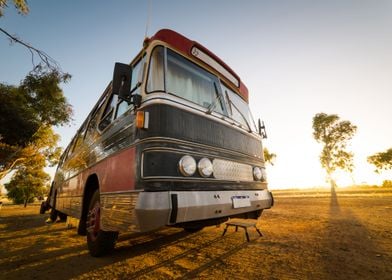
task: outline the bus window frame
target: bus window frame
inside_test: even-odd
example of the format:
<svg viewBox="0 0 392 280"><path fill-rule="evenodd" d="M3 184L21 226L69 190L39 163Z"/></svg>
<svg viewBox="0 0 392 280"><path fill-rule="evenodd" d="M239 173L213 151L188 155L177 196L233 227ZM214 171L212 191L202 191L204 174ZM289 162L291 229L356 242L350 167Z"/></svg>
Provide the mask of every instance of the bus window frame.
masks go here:
<svg viewBox="0 0 392 280"><path fill-rule="evenodd" d="M146 73L146 81L145 85L144 90L147 95L150 94L158 92L162 92L167 93L166 88L166 75L165 71L166 67L166 58L165 60L166 54L166 47L163 45L157 45L155 46L154 46L149 55L148 60L148 65ZM159 48L161 48L163 51L163 90L155 90L149 91L148 87L148 83L150 76L150 74L152 59L154 52Z"/></svg>
<svg viewBox="0 0 392 280"><path fill-rule="evenodd" d="M225 98L223 94L220 77L191 59L185 56L176 50L166 46L162 45L156 45L151 51L148 62L146 82L145 89L146 94L150 94L159 92L163 92L171 95L201 107L208 110L205 106L175 93L169 92L167 88L168 82L168 50L172 52L178 56L186 62L190 64L189 66L194 68L199 69L207 73L216 85L218 92L214 92L212 99L215 104L215 108L220 104L221 111L217 111L213 110L214 113L221 115L225 117L228 117L227 109L224 103ZM153 53L155 52L157 48L163 48L163 90L148 90L148 82L150 78L150 73ZM194 106L193 108L198 109Z"/></svg>
<svg viewBox="0 0 392 280"><path fill-rule="evenodd" d="M248 103L237 93L228 85L225 82L221 81L221 87L225 100L225 107L226 107L231 110L229 111L228 109L228 116L230 120L234 122L234 124L243 128L246 127L244 128L250 129L252 133L253 132L257 133L257 127L253 116ZM250 120L247 120L245 115L243 116L244 112L241 112L240 110L232 99L231 100L230 94L232 94L237 97L245 103L248 108L248 110L250 113ZM238 112L242 119L244 119L245 123L245 124L240 122L234 118L233 117L233 111L238 111Z"/></svg>
<svg viewBox="0 0 392 280"><path fill-rule="evenodd" d="M114 94L109 92L108 99L105 105L105 109L103 110L97 126L98 131L102 133L112 124L114 119L115 111L118 101L118 95ZM101 129L101 125L110 114L110 119L103 129L102 127ZM108 109L110 105L110 109L108 111Z"/></svg>

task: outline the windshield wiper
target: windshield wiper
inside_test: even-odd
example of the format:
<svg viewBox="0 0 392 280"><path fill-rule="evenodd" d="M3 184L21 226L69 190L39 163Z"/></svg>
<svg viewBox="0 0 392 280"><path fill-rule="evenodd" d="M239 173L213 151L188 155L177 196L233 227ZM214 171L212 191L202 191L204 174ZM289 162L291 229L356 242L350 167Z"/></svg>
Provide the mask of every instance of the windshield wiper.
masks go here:
<svg viewBox="0 0 392 280"><path fill-rule="evenodd" d="M236 105L230 100L229 99L230 104L234 107L244 120L247 126L248 126L249 132L252 132L251 126L250 125L244 114L240 111Z"/></svg>
<svg viewBox="0 0 392 280"><path fill-rule="evenodd" d="M214 82L215 95L216 95L215 99L213 103L209 105L207 109L208 109L206 113L209 114L211 114L213 110L216 106L218 100L221 104L222 103L221 98L222 98L220 93L219 95L219 93L218 88L216 83Z"/></svg>

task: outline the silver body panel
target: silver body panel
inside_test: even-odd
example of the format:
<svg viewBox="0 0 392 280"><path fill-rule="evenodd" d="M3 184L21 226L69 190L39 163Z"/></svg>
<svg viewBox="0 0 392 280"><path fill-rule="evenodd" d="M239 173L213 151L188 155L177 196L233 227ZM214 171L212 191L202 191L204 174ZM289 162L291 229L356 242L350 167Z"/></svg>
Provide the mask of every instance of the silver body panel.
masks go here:
<svg viewBox="0 0 392 280"><path fill-rule="evenodd" d="M139 192L108 194L101 194L101 221L102 229L110 231L144 232L154 230L164 226L169 226L187 222L198 221L227 217L243 213L255 211L270 208L273 202L272 196L268 190L262 190L246 191L241 190L237 191L173 191L151 192ZM239 198L243 198L248 203L242 204L234 201ZM172 197L176 197L175 209L173 209L173 205Z"/></svg>

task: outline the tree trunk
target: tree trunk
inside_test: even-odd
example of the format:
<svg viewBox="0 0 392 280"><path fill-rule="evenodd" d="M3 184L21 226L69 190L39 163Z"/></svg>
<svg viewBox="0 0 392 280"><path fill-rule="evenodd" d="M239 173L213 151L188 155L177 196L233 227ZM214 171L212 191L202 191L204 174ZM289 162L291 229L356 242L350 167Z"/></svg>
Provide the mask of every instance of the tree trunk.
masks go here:
<svg viewBox="0 0 392 280"><path fill-rule="evenodd" d="M29 198L26 198L24 204L24 208L26 208L27 207L28 199Z"/></svg>
<svg viewBox="0 0 392 280"><path fill-rule="evenodd" d="M331 178L330 181L331 186L331 190L335 191L333 190L335 190L337 186L335 181Z"/></svg>
<svg viewBox="0 0 392 280"><path fill-rule="evenodd" d="M337 186L335 181L332 176L332 173L331 172L327 172L328 179L330 183L331 189L331 190L335 190L335 189Z"/></svg>

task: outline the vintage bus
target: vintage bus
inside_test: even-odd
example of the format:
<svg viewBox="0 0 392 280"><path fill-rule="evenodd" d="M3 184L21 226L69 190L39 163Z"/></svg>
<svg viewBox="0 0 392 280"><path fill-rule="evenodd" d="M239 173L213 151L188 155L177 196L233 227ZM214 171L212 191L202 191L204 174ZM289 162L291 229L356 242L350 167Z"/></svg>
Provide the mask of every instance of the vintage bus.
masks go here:
<svg viewBox="0 0 392 280"><path fill-rule="evenodd" d="M61 157L54 179L48 203L54 212L62 217L70 216L79 219L78 234L87 235L87 243L91 255L100 256L113 249L119 232L148 232L164 226L180 227L190 231L197 231L207 226L220 224L233 217L257 219L263 210L273 206L273 195L268 191L263 153L262 140L265 131L259 120L257 126L248 107L248 90L234 71L220 59L205 47L171 30L165 29L144 40L142 50L129 65L116 63L113 78Z"/></svg>

